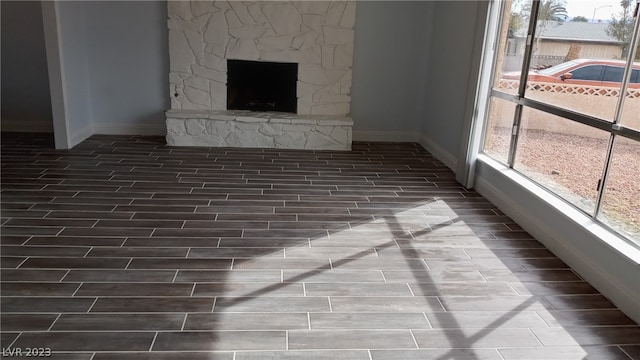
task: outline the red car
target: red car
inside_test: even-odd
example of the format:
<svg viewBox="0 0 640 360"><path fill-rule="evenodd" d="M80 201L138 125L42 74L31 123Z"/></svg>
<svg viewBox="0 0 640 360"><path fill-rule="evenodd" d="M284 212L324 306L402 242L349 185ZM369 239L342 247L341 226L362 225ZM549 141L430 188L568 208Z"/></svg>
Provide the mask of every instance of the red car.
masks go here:
<svg viewBox="0 0 640 360"><path fill-rule="evenodd" d="M623 77L625 62L621 60L607 60L577 59L540 70L530 70L528 77L528 81L535 82L560 83L581 85L596 86L619 87ZM629 88L636 88L640 89L640 63L635 62L633 66L631 77L629 83ZM503 74L503 79L510 80L518 80L520 77L520 72L511 72Z"/></svg>

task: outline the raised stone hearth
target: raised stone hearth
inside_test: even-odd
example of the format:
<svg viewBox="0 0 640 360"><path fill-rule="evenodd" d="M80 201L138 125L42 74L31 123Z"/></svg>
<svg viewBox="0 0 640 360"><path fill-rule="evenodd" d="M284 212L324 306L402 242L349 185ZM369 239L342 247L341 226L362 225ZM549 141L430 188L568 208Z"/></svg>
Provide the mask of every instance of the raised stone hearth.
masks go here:
<svg viewBox="0 0 640 360"><path fill-rule="evenodd" d="M293 114L279 113L261 113L238 110L234 111L174 110L170 110L166 112L167 120L167 143L172 146L246 147L321 150L350 150L352 138L352 122L350 118L340 118L333 116L301 116Z"/></svg>
<svg viewBox="0 0 640 360"><path fill-rule="evenodd" d="M258 147L311 149L351 149L350 91L351 85L355 13L356 1L297 1L281 2L259 1L169 1L168 6L171 110L167 111L167 142L171 145ZM298 63L298 73L296 83L296 113L272 113L237 111L227 111L227 60L239 60L290 63Z"/></svg>

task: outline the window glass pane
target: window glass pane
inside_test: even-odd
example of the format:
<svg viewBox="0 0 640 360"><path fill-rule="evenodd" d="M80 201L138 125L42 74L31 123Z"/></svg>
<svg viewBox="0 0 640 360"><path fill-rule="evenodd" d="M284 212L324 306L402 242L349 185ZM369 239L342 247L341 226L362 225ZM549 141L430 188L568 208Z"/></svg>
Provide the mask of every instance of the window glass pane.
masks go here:
<svg viewBox="0 0 640 360"><path fill-rule="evenodd" d="M635 61L632 65L632 70L624 104L623 110L621 115L620 122L623 125L640 131L640 41L635 51ZM633 30L629 29L627 38L628 37L630 42ZM629 20L627 28L629 28L634 25L633 21ZM640 16L636 16L635 21L640 21ZM635 5L635 1L631 1L632 5ZM626 45L629 47L629 51L632 52L630 46Z"/></svg>
<svg viewBox="0 0 640 360"><path fill-rule="evenodd" d="M599 219L612 227L624 235L639 243L640 243L640 143L629 139L618 137L614 149L613 156L603 202L602 208L599 215Z"/></svg>
<svg viewBox="0 0 640 360"><path fill-rule="evenodd" d="M624 31L617 31L611 24L612 17L620 18L622 13L631 14L632 6L623 7L627 2L613 1L604 5L591 7L588 12L592 12L591 16L579 12L585 9L584 0L542 0L540 4L535 37L533 41L531 64L528 74L526 97L613 122L621 85L621 77L615 67L625 68L624 56L627 50L624 43L629 34ZM608 67L614 67L610 75ZM605 75L609 80L603 81Z"/></svg>
<svg viewBox="0 0 640 360"><path fill-rule="evenodd" d="M603 77L603 81L614 82L622 82L623 77L624 73L624 67L605 66L605 71Z"/></svg>
<svg viewBox="0 0 640 360"><path fill-rule="evenodd" d="M526 10L531 8L531 0L511 0L505 2L505 9L502 24L499 35L499 49L497 50L498 56L496 64L495 82L493 88L500 91L512 94L516 94L519 86L519 81L524 55L526 34L529 21L529 15Z"/></svg>
<svg viewBox="0 0 640 360"><path fill-rule="evenodd" d="M495 159L507 165L508 154L511 136L511 130L513 122L516 104L498 98L492 97L490 103L489 110L489 114L486 127L484 147L483 151Z"/></svg>
<svg viewBox="0 0 640 360"><path fill-rule="evenodd" d="M584 211L593 215L597 198L597 185L602 173L606 156L609 136L607 132L533 109L525 108L522 115L521 126L514 168Z"/></svg>
<svg viewBox="0 0 640 360"><path fill-rule="evenodd" d="M629 127L640 131L640 70L635 70L635 80L632 72L632 77L628 87L623 109L621 116L620 123L627 127ZM637 62L635 66L640 67L640 62Z"/></svg>
<svg viewBox="0 0 640 360"><path fill-rule="evenodd" d="M571 80L583 80L598 81L602 81L602 77L604 66L602 65L589 65L580 67L571 70L572 77Z"/></svg>

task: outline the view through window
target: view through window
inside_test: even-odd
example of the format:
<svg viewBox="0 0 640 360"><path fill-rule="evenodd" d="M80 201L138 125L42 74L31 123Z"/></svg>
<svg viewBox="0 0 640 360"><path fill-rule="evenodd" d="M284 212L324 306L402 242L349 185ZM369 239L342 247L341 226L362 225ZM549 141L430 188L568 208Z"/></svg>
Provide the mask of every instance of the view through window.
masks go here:
<svg viewBox="0 0 640 360"><path fill-rule="evenodd" d="M640 63L638 11L640 0L513 0L504 2L498 28L496 54L488 117L485 129L483 152L526 176L618 233L640 245Z"/></svg>

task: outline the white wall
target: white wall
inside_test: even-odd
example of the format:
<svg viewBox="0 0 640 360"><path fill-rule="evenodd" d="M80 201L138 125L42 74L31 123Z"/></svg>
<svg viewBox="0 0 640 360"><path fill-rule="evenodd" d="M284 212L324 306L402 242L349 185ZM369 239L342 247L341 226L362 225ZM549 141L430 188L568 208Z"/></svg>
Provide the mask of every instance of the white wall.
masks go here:
<svg viewBox="0 0 640 360"><path fill-rule="evenodd" d="M477 7L476 2L358 2L357 6L352 96L352 116L354 120L354 137L360 140L417 141L420 135L444 149L446 154L457 154L464 110L460 105L466 86L472 28ZM70 138L78 138L93 133L164 134L164 111L170 107L166 89L168 85L168 46L166 24L166 3L162 1L143 1L139 2L59 2L60 41L65 71L68 112L71 128ZM460 46L450 47L452 38Z"/></svg>
<svg viewBox="0 0 640 360"><path fill-rule="evenodd" d="M418 141L417 135L420 128L422 103L424 99L424 85L426 81L426 71L432 54L429 52L435 3L430 1L398 2L359 1L357 5L352 93L352 117L354 121L354 140L391 141Z"/></svg>
<svg viewBox="0 0 640 360"><path fill-rule="evenodd" d="M89 88L80 99L90 106L90 120L95 133L106 134L165 134L163 111L170 107L167 95L169 67L168 63L167 16L166 1L117 2L68 2L61 9L63 17L74 11L82 13L71 24L84 23L84 31L76 36L85 36L84 49L79 51L86 52L86 64L78 68L83 72L88 68ZM355 140L417 141L423 115L423 106L432 34L434 3L418 1L388 2L367 2L357 3L352 94L352 116L354 120L354 136Z"/></svg>
<svg viewBox="0 0 640 360"><path fill-rule="evenodd" d="M39 2L35 1L20 2L16 1L1 1L1 61L2 65L1 78L1 122L3 131L20 131L49 132L53 131L53 125L46 58L41 8Z"/></svg>
<svg viewBox="0 0 640 360"><path fill-rule="evenodd" d="M46 42L56 131L56 147L71 148L93 134L165 134L164 112L169 106L168 91L168 52L166 20L166 1L121 2L61 1L43 3Z"/></svg>
<svg viewBox="0 0 640 360"><path fill-rule="evenodd" d="M89 67L91 76L92 116L96 133L165 134L163 111L170 108L167 92L169 67L168 63L167 16L166 2L160 1L142 1L138 2L85 2L85 10ZM352 94L352 116L354 120L354 138L358 140L417 141L421 121L428 62L435 3L427 1L379 2L359 1L357 4Z"/></svg>
<svg viewBox="0 0 640 360"><path fill-rule="evenodd" d="M60 63L61 83L52 86L60 86L54 91L62 91L63 110L67 125L67 147L73 147L88 137L93 133L91 106L90 77L88 63L86 28L84 2L71 2L61 1L54 4L57 20L57 40L59 52Z"/></svg>
<svg viewBox="0 0 640 360"><path fill-rule="evenodd" d="M90 76L90 87L93 125L96 133L103 134L153 134L162 135L166 134L164 111L170 108L168 93L169 83L168 41L167 36L167 3L162 1L100 1L84 3L86 24L87 64Z"/></svg>
<svg viewBox="0 0 640 360"><path fill-rule="evenodd" d="M429 52L428 73L427 81L423 85L426 89L426 94L423 100L421 131L421 144L455 171L461 139L464 139L463 129L466 118L472 116L467 107L470 87L474 92L478 75L472 70L481 53L474 54L473 50L479 37L482 42L482 34L478 34L476 27L477 15L484 16L488 2L480 1L439 1L435 3L435 16L433 22L434 32Z"/></svg>

